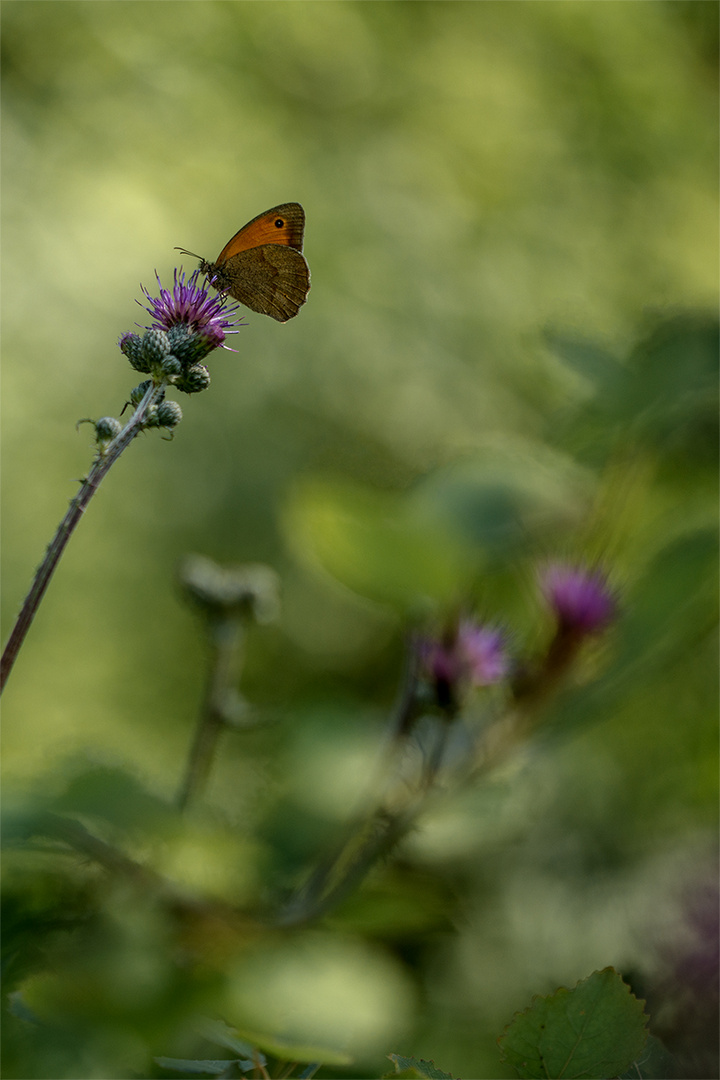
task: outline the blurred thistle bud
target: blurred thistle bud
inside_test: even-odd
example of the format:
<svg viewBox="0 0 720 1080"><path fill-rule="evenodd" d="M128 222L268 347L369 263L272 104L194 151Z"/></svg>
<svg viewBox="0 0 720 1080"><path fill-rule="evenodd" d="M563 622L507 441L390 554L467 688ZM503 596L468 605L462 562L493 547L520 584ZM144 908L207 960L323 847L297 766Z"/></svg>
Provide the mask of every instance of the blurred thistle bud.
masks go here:
<svg viewBox="0 0 720 1080"><path fill-rule="evenodd" d="M121 350L128 359L134 369L147 374L150 370L150 365L145 356L143 350L143 343L141 338L137 334L130 332L126 332L119 338L119 346Z"/></svg>
<svg viewBox="0 0 720 1080"><path fill-rule="evenodd" d="M224 567L203 556L193 555L185 558L179 567L178 578L186 596L199 606L211 617L225 617L235 615L264 623L274 620L279 614L279 580L275 571L263 564L252 564Z"/></svg>
<svg viewBox="0 0 720 1080"><path fill-rule="evenodd" d="M163 330L152 328L147 330L142 339L142 348L143 356L150 366L161 365L163 361L170 351L170 345L167 334Z"/></svg>
<svg viewBox="0 0 720 1080"><path fill-rule="evenodd" d="M581 637L602 631L617 616L616 600L608 585L606 576L598 570L593 571L560 563L552 563L541 572L540 583L543 594L557 619L559 632Z"/></svg>
<svg viewBox="0 0 720 1080"><path fill-rule="evenodd" d="M451 712L456 711L463 694L471 687L488 686L503 680L510 672L510 659L506 650L506 636L500 629L465 618L449 628L441 637L421 639L418 644L421 663L426 675L432 681L436 702L442 708Z"/></svg>
<svg viewBox="0 0 720 1080"><path fill-rule="evenodd" d="M188 368L184 374L175 381L175 386L180 390L188 394L198 393L206 389L210 384L211 378L208 370L203 364L194 364Z"/></svg>
<svg viewBox="0 0 720 1080"><path fill-rule="evenodd" d="M179 359L174 354L170 353L162 362L161 369L163 376L168 379L172 379L181 374L182 370L182 365Z"/></svg>
<svg viewBox="0 0 720 1080"><path fill-rule="evenodd" d="M617 617L617 600L609 586L605 574L598 570L556 562L545 566L539 575L540 589L555 619L556 625L555 633L541 661L527 664L523 671L518 671L514 686L515 698L527 702L545 697L554 690L574 664L584 641L605 629Z"/></svg>
<svg viewBox="0 0 720 1080"><path fill-rule="evenodd" d="M176 401L164 401L157 407L157 425L161 427L170 428L174 428L182 419L182 408Z"/></svg>

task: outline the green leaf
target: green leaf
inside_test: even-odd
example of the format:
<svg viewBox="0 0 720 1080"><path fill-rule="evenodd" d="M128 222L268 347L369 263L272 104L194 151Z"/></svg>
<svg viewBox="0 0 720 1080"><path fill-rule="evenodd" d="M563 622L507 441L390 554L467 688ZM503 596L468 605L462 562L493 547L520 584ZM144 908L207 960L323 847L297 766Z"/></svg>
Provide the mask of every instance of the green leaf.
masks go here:
<svg viewBox="0 0 720 1080"><path fill-rule="evenodd" d="M536 997L528 1009L516 1015L499 1040L503 1061L511 1063L520 1078L562 1078L582 1080L602 1080L620 1075L640 1056L647 1039L646 1023L648 1019L643 1010L644 1003L636 999L614 969L607 968L579 982L573 990L561 988L549 997Z"/></svg>
<svg viewBox="0 0 720 1080"><path fill-rule="evenodd" d="M383 1074L381 1080L418 1080L420 1074L416 1068L413 1067L394 1072Z"/></svg>
<svg viewBox="0 0 720 1080"><path fill-rule="evenodd" d="M453 1080L452 1075L437 1068L433 1062L392 1053L387 1056L394 1063L396 1070L395 1074L387 1074L395 1080L399 1077L406 1077L411 1078L415 1077L426 1078L430 1080Z"/></svg>
<svg viewBox="0 0 720 1080"><path fill-rule="evenodd" d="M255 1045L262 1048L267 1052L284 1061L309 1062L318 1062L325 1065L332 1065L345 1066L352 1063L352 1057L345 1052L315 1044L303 1044L275 1035L246 1031L242 1033Z"/></svg>
<svg viewBox="0 0 720 1080"><path fill-rule="evenodd" d="M164 1057L155 1057L155 1062L162 1068L178 1072L221 1076L232 1062L228 1060L201 1060L179 1059ZM249 1067L253 1067L253 1062L248 1062Z"/></svg>
<svg viewBox="0 0 720 1080"><path fill-rule="evenodd" d="M28 1023L37 1025L41 1022L37 1015L25 1004L21 991L13 991L7 995L8 1005L8 1012L12 1015Z"/></svg>
<svg viewBox="0 0 720 1080"><path fill-rule="evenodd" d="M650 1035L644 1048L641 1058L633 1062L630 1068L620 1075L619 1080L652 1080L681 1075L678 1071L681 1067L662 1043L655 1036Z"/></svg>
<svg viewBox="0 0 720 1080"><path fill-rule="evenodd" d="M253 1046L238 1037L234 1029L222 1021L207 1019L200 1024L198 1030L201 1035L209 1041L232 1051L242 1057L251 1058L256 1051ZM262 1066L267 1064L260 1054Z"/></svg>

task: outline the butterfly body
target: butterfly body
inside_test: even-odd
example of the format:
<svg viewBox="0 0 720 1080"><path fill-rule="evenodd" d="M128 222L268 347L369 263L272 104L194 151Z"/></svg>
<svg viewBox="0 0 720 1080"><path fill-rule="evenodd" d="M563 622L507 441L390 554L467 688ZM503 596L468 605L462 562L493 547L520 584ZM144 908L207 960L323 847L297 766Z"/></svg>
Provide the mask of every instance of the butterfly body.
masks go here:
<svg viewBox="0 0 720 1080"><path fill-rule="evenodd" d="M233 297L252 310L284 322L295 316L306 300L310 285L309 267L302 253L305 218L303 207L297 203L286 203L275 207L257 216L240 229L224 247L214 263L200 259L200 268L214 288Z"/></svg>

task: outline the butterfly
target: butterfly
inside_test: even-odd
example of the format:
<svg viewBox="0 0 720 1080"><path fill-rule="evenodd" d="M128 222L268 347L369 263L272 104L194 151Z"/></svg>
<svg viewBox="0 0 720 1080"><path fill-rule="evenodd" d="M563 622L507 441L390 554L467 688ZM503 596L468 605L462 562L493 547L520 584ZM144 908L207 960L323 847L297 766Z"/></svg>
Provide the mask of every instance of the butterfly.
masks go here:
<svg viewBox="0 0 720 1080"><path fill-rule="evenodd" d="M310 288L310 274L308 265L302 253L305 219L304 209L297 203L284 203L261 213L241 228L224 247L214 262L209 262L191 252L178 248L183 253L200 259L200 268L216 291L228 294L252 310L285 322L294 317L305 302Z"/></svg>

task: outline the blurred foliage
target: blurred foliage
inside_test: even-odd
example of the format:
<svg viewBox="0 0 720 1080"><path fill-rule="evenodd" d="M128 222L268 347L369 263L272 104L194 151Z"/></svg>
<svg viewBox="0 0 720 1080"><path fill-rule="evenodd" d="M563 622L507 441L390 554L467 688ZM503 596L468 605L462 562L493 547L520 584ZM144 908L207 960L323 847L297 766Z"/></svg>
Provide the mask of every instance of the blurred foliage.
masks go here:
<svg viewBox="0 0 720 1080"><path fill-rule="evenodd" d="M288 198L305 205L312 290L300 316L284 327L250 313L230 352L212 354L210 391L182 402L186 418L170 444L148 435L134 444L106 481L59 568L5 692L3 746L6 835L4 950L6 996L4 1074L8 1077L168 1076L151 1058L218 1058L195 1020L221 1016L241 1033L312 1043L331 1062L320 1076L380 1076L390 1051L435 1060L453 1075L500 1076L495 1036L528 1000L611 965L652 976L659 941L681 933L684 892L712 873L717 811L717 5L706 3L298 2L25 2L3 5L3 624L6 637L37 563L93 451L77 417L119 413L135 380L115 341L141 321L139 282L171 281L175 244L212 258L248 218ZM534 581L539 562L553 557L604 562L621 599L622 618L550 709L545 731L481 787L441 802L360 892L313 929L270 930L259 917L329 842L362 798L397 686L406 621L471 606L509 628L517 655L536 653L550 633ZM225 562L269 562L282 578L283 619L248 636L242 692L268 722L224 739L204 805L184 820L172 809L202 692L206 646L172 585L177 561L191 550ZM174 883L174 901L99 867L112 849ZM58 820L74 822L109 848L71 858Z"/></svg>

